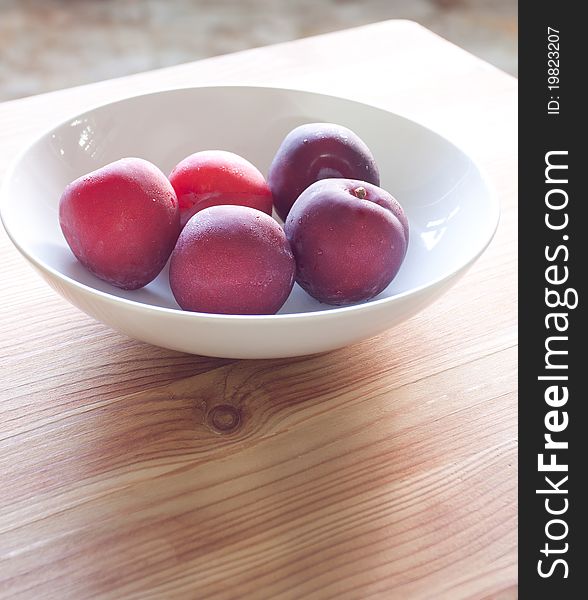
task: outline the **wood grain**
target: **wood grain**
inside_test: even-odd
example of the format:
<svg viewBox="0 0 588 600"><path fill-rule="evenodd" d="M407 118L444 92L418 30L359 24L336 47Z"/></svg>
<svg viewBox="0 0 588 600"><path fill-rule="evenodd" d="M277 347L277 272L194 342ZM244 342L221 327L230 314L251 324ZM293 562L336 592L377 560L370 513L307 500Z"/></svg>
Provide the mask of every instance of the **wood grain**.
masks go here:
<svg viewBox="0 0 588 600"><path fill-rule="evenodd" d="M410 22L393 21L12 102L0 105L0 173L18 149L49 124L100 102L164 87L226 83L283 85L341 95L383 106L426 124L459 144L478 160L495 186L503 208L497 238L468 274L442 299L401 326L374 339L322 356L272 361L226 361L175 353L129 340L80 313L46 287L0 233L0 365L0 598L265 598L508 599L516 597L516 329L515 80ZM348 73L360 74L362 86L354 84Z"/></svg>

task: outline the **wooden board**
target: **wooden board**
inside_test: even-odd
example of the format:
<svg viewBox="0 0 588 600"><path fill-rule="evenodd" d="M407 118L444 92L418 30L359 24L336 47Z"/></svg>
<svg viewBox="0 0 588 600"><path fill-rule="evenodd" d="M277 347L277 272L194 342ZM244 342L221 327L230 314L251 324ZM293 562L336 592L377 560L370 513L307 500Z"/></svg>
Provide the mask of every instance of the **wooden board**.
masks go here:
<svg viewBox="0 0 588 600"><path fill-rule="evenodd" d="M0 598L302 598L471 599L516 597L516 121L516 81L415 24L391 21L365 27L0 104L0 175L16 152L44 127L98 103L164 87L228 83L281 85L340 95L388 108L433 128L472 154L488 173L503 206L497 238L468 274L439 301L401 326L374 339L323 356L277 361L228 361L179 354L130 340L85 316L53 293L32 271L0 233Z"/></svg>

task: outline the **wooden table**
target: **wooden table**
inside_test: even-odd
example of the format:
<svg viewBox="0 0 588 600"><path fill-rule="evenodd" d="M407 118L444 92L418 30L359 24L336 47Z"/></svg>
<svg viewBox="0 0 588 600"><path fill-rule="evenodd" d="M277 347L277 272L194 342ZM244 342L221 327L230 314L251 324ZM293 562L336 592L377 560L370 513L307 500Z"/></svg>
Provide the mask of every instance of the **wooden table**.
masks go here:
<svg viewBox="0 0 588 600"><path fill-rule="evenodd" d="M346 96L387 108L434 128L473 155L490 175L502 203L501 225L491 246L461 282L433 306L394 330L354 346L318 357L269 361L229 361L179 354L130 340L83 315L49 290L12 247L3 232L0 236L0 598L64 599L107 598L368 598L405 599L516 598L516 341L515 144L516 80L410 22L392 21L11 102L0 105L0 170L42 128L96 103L164 87L229 83L280 85ZM224 416L217 406L226 404L240 416L239 426L222 434L215 427Z"/></svg>

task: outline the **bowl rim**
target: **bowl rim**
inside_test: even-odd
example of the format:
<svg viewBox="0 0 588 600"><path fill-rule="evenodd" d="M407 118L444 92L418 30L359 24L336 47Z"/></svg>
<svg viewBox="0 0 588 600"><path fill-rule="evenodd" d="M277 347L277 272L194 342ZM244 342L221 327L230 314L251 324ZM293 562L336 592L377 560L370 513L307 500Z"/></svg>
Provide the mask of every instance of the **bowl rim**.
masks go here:
<svg viewBox="0 0 588 600"><path fill-rule="evenodd" d="M10 162L0 184L0 220L9 238L18 251L37 268L67 285L111 303L120 303L139 310L195 320L242 321L252 321L257 323L265 321L329 318L341 314L366 312L386 304L393 304L409 296L417 295L429 288L433 289L454 278L472 265L487 248L495 236L500 220L500 205L496 191L484 169L468 154L453 142L430 128L404 116L381 107L346 97L305 90L300 88L262 85L223 84L225 85L177 86L120 97L115 100L90 105L81 112L69 116L44 128L21 149ZM493 223L486 236L481 240L477 249L466 261L449 272L424 284L387 297L346 306L335 306L325 310L266 315L218 314L183 310L179 308L170 308L133 300L102 291L73 279L35 257L18 242L17 236L11 231L4 214L4 206L9 202L8 185L20 163L33 148L57 130L74 120L80 119L97 110L145 97L198 90L204 89L239 89L270 90L282 92L292 92L344 101L391 114L412 125L425 130L441 139L467 158L477 172L486 191L493 217Z"/></svg>

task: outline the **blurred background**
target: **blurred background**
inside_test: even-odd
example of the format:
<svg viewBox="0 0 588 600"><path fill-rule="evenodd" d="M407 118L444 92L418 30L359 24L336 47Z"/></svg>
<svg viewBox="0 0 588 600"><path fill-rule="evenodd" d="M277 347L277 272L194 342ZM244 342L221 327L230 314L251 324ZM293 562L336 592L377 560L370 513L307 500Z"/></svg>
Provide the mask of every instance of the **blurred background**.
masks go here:
<svg viewBox="0 0 588 600"><path fill-rule="evenodd" d="M415 20L440 35L513 75L517 75L517 0L0 0L0 101L12 99L250 48L281 42L394 18Z"/></svg>

